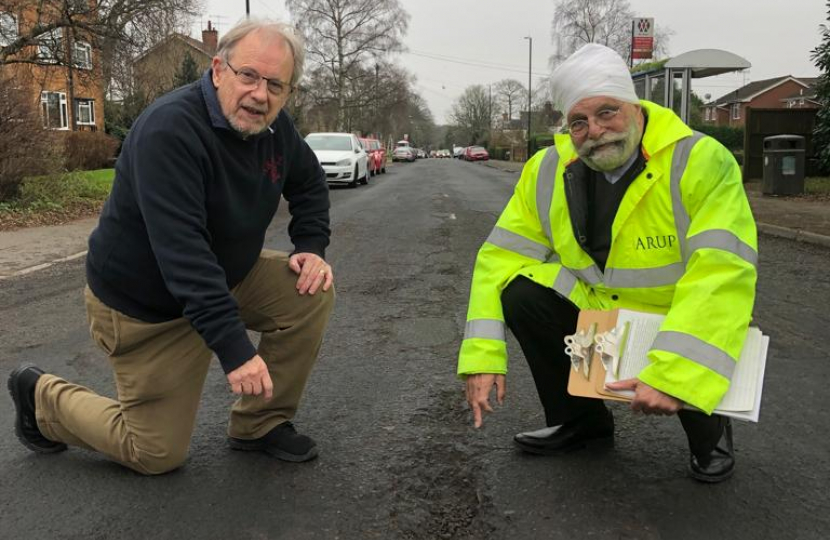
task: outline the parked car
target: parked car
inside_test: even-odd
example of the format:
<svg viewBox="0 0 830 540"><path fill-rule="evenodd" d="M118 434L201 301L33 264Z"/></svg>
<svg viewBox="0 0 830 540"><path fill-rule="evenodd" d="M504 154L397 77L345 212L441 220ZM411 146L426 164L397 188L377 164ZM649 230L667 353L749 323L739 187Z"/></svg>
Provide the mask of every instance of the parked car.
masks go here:
<svg viewBox="0 0 830 540"><path fill-rule="evenodd" d="M480 146L471 146L466 148L464 154L463 158L468 161L489 160L489 155L486 149Z"/></svg>
<svg viewBox="0 0 830 540"><path fill-rule="evenodd" d="M455 158L462 158L466 149L465 147L453 147L453 153L452 157Z"/></svg>
<svg viewBox="0 0 830 540"><path fill-rule="evenodd" d="M304 138L316 155L326 174L327 182L334 184L345 183L351 187L356 187L360 183L367 184L369 175L368 168L368 155L356 136L348 133L311 133Z"/></svg>
<svg viewBox="0 0 830 540"><path fill-rule="evenodd" d="M392 154L392 158L393 162L399 161L414 162L416 158L416 154L412 148L408 146L397 146L394 150Z"/></svg>
<svg viewBox="0 0 830 540"><path fill-rule="evenodd" d="M369 155L369 169L370 175L375 175L386 172L385 168L386 162L386 150L380 141L376 139L363 138L359 139Z"/></svg>

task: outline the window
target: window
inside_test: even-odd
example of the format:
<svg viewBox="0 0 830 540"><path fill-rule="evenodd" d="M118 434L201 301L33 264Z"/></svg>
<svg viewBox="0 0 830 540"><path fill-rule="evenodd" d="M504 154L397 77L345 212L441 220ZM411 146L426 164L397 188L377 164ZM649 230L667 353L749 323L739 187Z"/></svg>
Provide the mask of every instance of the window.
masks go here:
<svg viewBox="0 0 830 540"><path fill-rule="evenodd" d="M705 121L709 121L711 120L711 116L710 114L711 110L710 108L706 108L705 111L705 115L704 117Z"/></svg>
<svg viewBox="0 0 830 540"><path fill-rule="evenodd" d="M68 129L67 106L67 101L66 94L61 92L41 92L41 105L44 128L64 130Z"/></svg>
<svg viewBox="0 0 830 540"><path fill-rule="evenodd" d="M82 41L77 41L73 43L73 66L83 69L92 69L92 49L90 44Z"/></svg>
<svg viewBox="0 0 830 540"><path fill-rule="evenodd" d="M736 120L740 119L740 103L733 103L731 107L731 119Z"/></svg>
<svg viewBox="0 0 830 540"><path fill-rule="evenodd" d="M37 37L39 43L37 55L38 59L45 62L56 63L63 57L63 33L61 28L56 28Z"/></svg>
<svg viewBox="0 0 830 540"><path fill-rule="evenodd" d="M0 46L7 46L18 38L18 27L17 22L14 16L8 13L0 12Z"/></svg>
<svg viewBox="0 0 830 540"><path fill-rule="evenodd" d="M95 125L94 100L81 98L75 100L75 109L76 121L78 125Z"/></svg>

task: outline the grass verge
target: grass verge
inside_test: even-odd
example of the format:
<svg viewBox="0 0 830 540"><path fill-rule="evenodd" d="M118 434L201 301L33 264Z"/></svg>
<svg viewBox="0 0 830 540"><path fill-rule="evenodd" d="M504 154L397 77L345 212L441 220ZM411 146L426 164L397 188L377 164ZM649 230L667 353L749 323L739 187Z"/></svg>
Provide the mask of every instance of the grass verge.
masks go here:
<svg viewBox="0 0 830 540"><path fill-rule="evenodd" d="M9 230L23 227L61 224L83 217L95 215L99 212L110 191L114 175L114 169L102 169L91 171L79 171L55 175L27 178L22 185L17 199L10 201L0 202L0 230Z"/></svg>
<svg viewBox="0 0 830 540"><path fill-rule="evenodd" d="M805 194L812 197L826 200L830 200L830 177L811 177L805 179Z"/></svg>

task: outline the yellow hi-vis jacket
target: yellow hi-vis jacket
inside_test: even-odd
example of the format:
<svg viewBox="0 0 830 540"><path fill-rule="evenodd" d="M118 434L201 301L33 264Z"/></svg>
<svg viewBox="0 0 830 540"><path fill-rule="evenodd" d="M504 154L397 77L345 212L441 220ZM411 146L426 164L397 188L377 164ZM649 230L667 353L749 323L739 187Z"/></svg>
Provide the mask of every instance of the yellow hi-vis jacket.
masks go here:
<svg viewBox="0 0 830 540"><path fill-rule="evenodd" d="M611 245L604 273L582 247L579 236L584 234L571 218L576 209L569 205L569 182L585 181L572 173L581 165L569 135L556 135L555 146L538 152L526 164L513 195L491 233L479 251L473 275L465 335L459 352L458 375L507 372L505 326L500 296L505 287L519 275L560 293L581 309L609 309L622 308L667 314L648 356L651 363L639 374L640 381L711 414L729 387L731 377L743 346L753 307L757 274L757 231L742 184L741 172L731 153L714 139L692 131L670 110L642 100L648 120L642 143L647 165L628 188L613 221Z"/></svg>

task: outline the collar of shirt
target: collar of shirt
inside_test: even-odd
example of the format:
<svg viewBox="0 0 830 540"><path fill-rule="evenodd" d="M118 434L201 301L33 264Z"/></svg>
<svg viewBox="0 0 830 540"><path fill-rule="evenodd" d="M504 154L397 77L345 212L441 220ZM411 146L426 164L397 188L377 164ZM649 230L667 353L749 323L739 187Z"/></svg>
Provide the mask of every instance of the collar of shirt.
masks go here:
<svg viewBox="0 0 830 540"><path fill-rule="evenodd" d="M632 153L628 160L622 165L614 170L605 172L603 173L605 178L609 183L614 184L624 175L626 171L630 168L637 158L640 148L638 147L636 151Z"/></svg>
<svg viewBox="0 0 830 540"><path fill-rule="evenodd" d="M231 131L241 138L246 139L251 137L245 137L234 129L230 124L222 111L221 106L218 100L217 92L212 80L212 68L208 68L200 81L200 85L201 89L209 115L211 123L214 128L226 129ZM269 135L274 133L274 126L277 120L270 126L266 132L261 133L253 137L258 137L264 135Z"/></svg>

